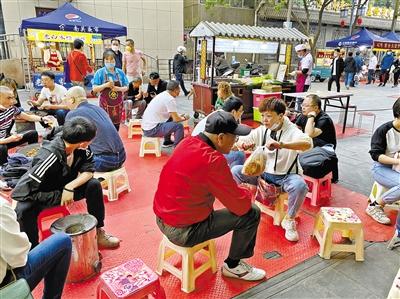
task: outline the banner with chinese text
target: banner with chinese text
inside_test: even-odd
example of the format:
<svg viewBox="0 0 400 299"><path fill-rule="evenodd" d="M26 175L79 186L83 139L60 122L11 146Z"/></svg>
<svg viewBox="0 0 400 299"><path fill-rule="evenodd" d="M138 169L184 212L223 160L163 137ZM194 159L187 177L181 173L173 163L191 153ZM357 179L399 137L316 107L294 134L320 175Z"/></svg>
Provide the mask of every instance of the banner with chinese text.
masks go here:
<svg viewBox="0 0 400 299"><path fill-rule="evenodd" d="M73 32L67 31L45 30L37 29L27 29L27 37L29 41L57 42L72 43L76 39L81 39L86 44L103 44L102 38L102 34L97 33Z"/></svg>

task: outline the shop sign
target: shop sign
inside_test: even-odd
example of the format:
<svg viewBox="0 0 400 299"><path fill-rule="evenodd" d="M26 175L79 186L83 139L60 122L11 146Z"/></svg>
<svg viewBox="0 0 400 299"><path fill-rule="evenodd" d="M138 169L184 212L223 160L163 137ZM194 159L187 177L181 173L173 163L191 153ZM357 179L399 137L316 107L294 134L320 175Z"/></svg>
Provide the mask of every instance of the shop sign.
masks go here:
<svg viewBox="0 0 400 299"><path fill-rule="evenodd" d="M400 50L400 41L399 43L393 42L385 42L375 41L374 43L374 47L375 49L379 49L390 50L388 49L395 50Z"/></svg>
<svg viewBox="0 0 400 299"><path fill-rule="evenodd" d="M81 39L86 44L103 44L102 38L102 34L97 33L75 32L69 31L43 30L39 29L27 29L27 37L29 41L57 42L69 43L73 43L74 39Z"/></svg>
<svg viewBox="0 0 400 299"><path fill-rule="evenodd" d="M201 54L200 63L200 77L202 80L206 80L207 76L206 72L207 66L207 40L203 39L205 40L201 40L201 47L200 56Z"/></svg>

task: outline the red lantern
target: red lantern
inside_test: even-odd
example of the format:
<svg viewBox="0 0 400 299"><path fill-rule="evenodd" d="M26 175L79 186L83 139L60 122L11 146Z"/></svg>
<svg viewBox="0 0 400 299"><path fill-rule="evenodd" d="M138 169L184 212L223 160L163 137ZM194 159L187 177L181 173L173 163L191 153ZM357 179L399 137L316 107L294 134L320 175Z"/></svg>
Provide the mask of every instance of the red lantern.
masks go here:
<svg viewBox="0 0 400 299"><path fill-rule="evenodd" d="M345 25L345 20L342 19L340 22L340 27L343 27L341 28L345 27L346 23Z"/></svg>
<svg viewBox="0 0 400 299"><path fill-rule="evenodd" d="M361 19L363 18L359 17L357 19L357 25L361 26L359 25L361 25L363 20Z"/></svg>

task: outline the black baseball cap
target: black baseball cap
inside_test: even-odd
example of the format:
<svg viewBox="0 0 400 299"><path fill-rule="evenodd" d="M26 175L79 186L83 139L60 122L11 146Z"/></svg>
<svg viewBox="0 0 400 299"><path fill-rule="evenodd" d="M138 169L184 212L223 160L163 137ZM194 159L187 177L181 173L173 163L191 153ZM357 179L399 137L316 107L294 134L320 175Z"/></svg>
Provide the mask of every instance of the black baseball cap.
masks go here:
<svg viewBox="0 0 400 299"><path fill-rule="evenodd" d="M251 132L251 128L249 126L238 124L232 114L224 111L218 111L211 114L207 117L207 123L206 121L205 131L212 134L228 133L236 135L243 136L247 135Z"/></svg>

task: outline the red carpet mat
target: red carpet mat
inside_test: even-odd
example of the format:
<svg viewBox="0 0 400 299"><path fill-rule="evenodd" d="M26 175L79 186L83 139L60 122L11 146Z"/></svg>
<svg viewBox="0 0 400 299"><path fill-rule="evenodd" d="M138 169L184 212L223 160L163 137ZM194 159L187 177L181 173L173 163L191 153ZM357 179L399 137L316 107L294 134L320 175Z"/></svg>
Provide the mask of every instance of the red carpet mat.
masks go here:
<svg viewBox="0 0 400 299"><path fill-rule="evenodd" d="M106 230L122 239L120 248L115 250L102 250L103 262L102 272L114 267L133 258L141 258L150 268L155 269L158 246L161 239L161 234L155 222L155 217L152 210L152 201L158 182L159 173L168 156L164 154L161 158L150 156L138 158L140 139L127 140L124 136L128 135L124 126L121 130L128 155L128 159L125 166L128 172L132 191L121 196L117 202L106 202ZM309 205L307 198L298 220L298 228L300 235L300 242L292 243L285 239L283 229L272 225L272 218L263 214L260 224L254 256L248 262L266 270L269 278L289 269L311 257L317 254L319 246L316 240L310 237L313 228L314 216L318 209ZM215 275L208 271L196 280L196 291L190 294L183 293L180 289L180 281L169 273L165 273L161 278L161 283L165 290L168 298L230 298L258 284L250 283L222 277L219 270ZM365 214L366 197L335 185L333 189L333 198L328 205L335 206L347 206L353 208L363 221L366 240L375 241L389 240L393 233L393 227L380 225L371 220ZM69 284L65 286L63 298L95 298L98 281L98 275L96 277L83 283ZM216 240L218 267L221 266L229 251L231 235L229 234ZM78 202L70 209L74 212L85 211L85 202ZM40 298L42 293L42 284L34 290L34 298ZM218 202L217 209L222 206Z"/></svg>

